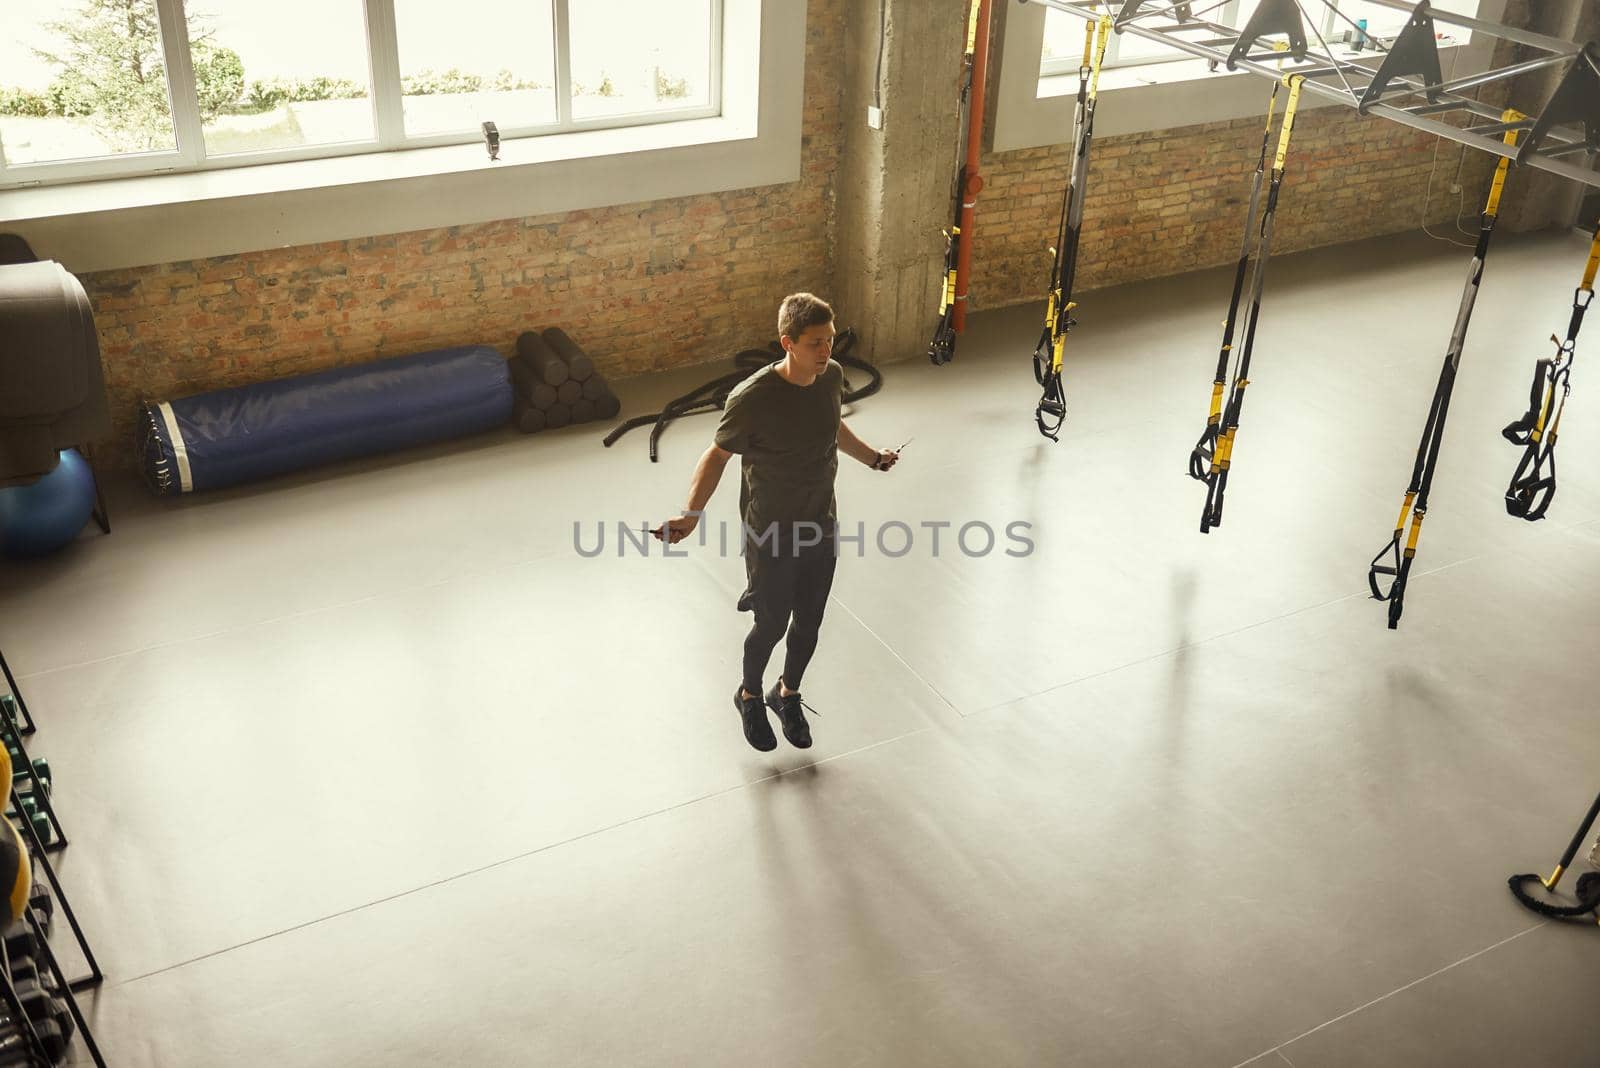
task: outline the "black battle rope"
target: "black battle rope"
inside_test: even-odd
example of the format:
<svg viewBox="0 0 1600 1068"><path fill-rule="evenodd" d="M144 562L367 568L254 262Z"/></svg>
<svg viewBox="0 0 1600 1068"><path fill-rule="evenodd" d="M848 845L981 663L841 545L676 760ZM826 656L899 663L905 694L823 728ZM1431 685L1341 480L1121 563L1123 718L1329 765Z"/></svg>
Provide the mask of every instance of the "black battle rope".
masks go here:
<svg viewBox="0 0 1600 1068"><path fill-rule="evenodd" d="M1565 340L1551 334L1557 353L1551 358L1537 361L1530 392L1529 408L1521 418L1505 427L1501 433L1511 444L1524 446L1524 452L1504 495L1508 514L1535 522L1544 517L1552 501L1556 487L1555 447L1561 418L1570 388L1570 373L1577 337L1594 293L1593 284L1600 265L1600 225L1597 225L1583 277L1576 291Z"/></svg>
<svg viewBox="0 0 1600 1068"><path fill-rule="evenodd" d="M1254 173L1244 226L1244 234L1216 369L1206 427L1189 458L1189 475L1207 484L1207 496L1200 524L1202 534L1221 523L1224 497L1249 370L1278 203L1302 79L1288 80L1289 94L1271 174L1266 208L1257 221L1279 88L1284 82L1275 83L1270 97L1258 165ZM1236 358L1233 347L1246 275L1253 257L1254 265L1244 344ZM1233 387L1226 386L1230 362L1234 363Z"/></svg>
<svg viewBox="0 0 1600 1068"><path fill-rule="evenodd" d="M968 14L968 30L960 91L957 169L953 197L953 221L950 230L946 232L946 251L938 319L929 351L930 361L936 365L947 364L953 358L956 336L954 321L955 315L958 266L962 239L961 225L967 192L966 158L970 134L970 112L979 7L979 0L972 0Z"/></svg>
<svg viewBox="0 0 1600 1068"><path fill-rule="evenodd" d="M1067 332L1076 324L1071 314L1077 305L1072 299L1074 285L1100 72L1113 19L1106 15L1086 24L1085 54L1079 69L1079 83L1074 122L1074 155L1068 183L1064 191L1062 211L1055 247L1044 328L1033 355L1034 377L1043 390L1036 412L1036 423L1041 434L1055 442L1067 414L1061 373Z"/></svg>
<svg viewBox="0 0 1600 1068"><path fill-rule="evenodd" d="M1554 891L1600 813L1600 796L1597 796L1550 878L1544 879L1535 874L1513 875L1508 880L1509 888L1518 901L1531 910L1545 916L1564 918L1578 917L1593 914L1600 920L1600 872L1589 872L1580 877L1576 886L1577 906L1555 905L1535 897L1528 892L1527 885L1530 881L1538 881L1546 890Z"/></svg>
<svg viewBox="0 0 1600 1068"><path fill-rule="evenodd" d="M1369 585L1373 598L1389 602L1388 629L1397 629L1403 610L1406 586L1427 509L1453 387L1497 217L1510 159L1501 157L1480 223L1480 231L1445 357L1416 454L1412 474L1391 540L1373 559L1369 567ZM1504 135L1505 144L1515 146L1518 136L1518 123L1525 118L1517 110L1506 110L1503 121L1513 126ZM1380 576L1390 578L1387 590L1380 586ZM1405 531L1408 516L1410 520L1409 534Z"/></svg>
<svg viewBox="0 0 1600 1068"><path fill-rule="evenodd" d="M661 412L633 417L611 430L602 441L609 448L630 430L647 425L654 425L649 440L649 460L658 463L658 442L667 425L675 419L722 409L730 392L752 373L783 355L780 344L769 343L769 347L740 350L733 359L738 370L719 377L668 403ZM882 388L882 374L875 366L849 353L858 340L853 328L847 328L835 338L832 358L844 366L865 372L869 380L862 388L852 390L846 377L843 402L848 405L874 394Z"/></svg>

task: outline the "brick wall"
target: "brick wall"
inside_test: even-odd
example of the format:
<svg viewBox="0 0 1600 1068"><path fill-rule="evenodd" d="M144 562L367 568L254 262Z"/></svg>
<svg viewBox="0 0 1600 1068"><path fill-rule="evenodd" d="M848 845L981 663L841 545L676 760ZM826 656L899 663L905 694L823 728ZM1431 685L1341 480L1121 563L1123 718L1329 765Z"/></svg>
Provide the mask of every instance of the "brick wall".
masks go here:
<svg viewBox="0 0 1600 1068"><path fill-rule="evenodd" d="M1090 289L1237 261L1246 202L1261 143L1261 119L1250 119L1095 139L1079 264L1079 289ZM1297 120L1276 222L1274 252L1285 252L1415 229L1423 220L1438 139L1377 118L1362 118L1346 108L1321 108L1302 113ZM980 309L1042 299L1070 159L1067 145L994 154L984 162L985 182L974 249L973 298ZM1458 237L1452 223L1460 204L1464 226L1474 231L1491 158L1472 153L1462 176L1464 198L1449 192L1462 153L1459 145L1439 146L1427 221Z"/></svg>
<svg viewBox="0 0 1600 1068"><path fill-rule="evenodd" d="M171 397L444 346L486 342L508 351L518 331L554 323L569 329L609 376L719 359L772 333L775 296L799 288L834 290L834 183L844 135L837 60L846 47L844 0L809 0L802 181L788 185L87 275L101 333L117 435L105 457L127 459L139 399ZM1237 255L1243 205L1259 145L1259 119L1099 139L1085 218L1081 287L1092 288L1231 262ZM1300 116L1275 247L1287 251L1411 229L1420 223L1436 141L1389 123L1329 107ZM975 309L1040 299L1066 171L1067 148L1054 146L988 156L974 259ZM1461 150L1448 144L1440 148L1429 221L1449 228L1458 198L1447 192ZM1469 227L1488 158L1470 157L1464 179Z"/></svg>
<svg viewBox="0 0 1600 1068"><path fill-rule="evenodd" d="M131 441L140 398L161 399L440 347L484 342L509 353L520 331L555 324L569 330L608 375L621 376L657 368L720 359L774 334L777 297L794 290L831 286L831 183L841 138L840 93L829 60L843 49L843 0L809 0L801 181L795 184L91 274L83 278L95 306L117 438L104 453L106 462L132 461L124 442Z"/></svg>

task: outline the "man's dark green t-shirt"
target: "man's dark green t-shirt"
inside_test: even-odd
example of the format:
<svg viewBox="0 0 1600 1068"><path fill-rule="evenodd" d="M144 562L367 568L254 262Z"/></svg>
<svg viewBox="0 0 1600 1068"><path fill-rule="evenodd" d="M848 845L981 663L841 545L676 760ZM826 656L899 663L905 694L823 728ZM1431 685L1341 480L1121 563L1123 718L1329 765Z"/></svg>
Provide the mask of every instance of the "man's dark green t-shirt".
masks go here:
<svg viewBox="0 0 1600 1068"><path fill-rule="evenodd" d="M759 534L774 523L817 522L830 535L836 520L834 486L837 469L837 442L844 388L843 367L833 360L809 387L793 384L779 375L777 363L767 365L736 386L729 395L715 437L716 446L742 455L741 513L746 527Z"/></svg>

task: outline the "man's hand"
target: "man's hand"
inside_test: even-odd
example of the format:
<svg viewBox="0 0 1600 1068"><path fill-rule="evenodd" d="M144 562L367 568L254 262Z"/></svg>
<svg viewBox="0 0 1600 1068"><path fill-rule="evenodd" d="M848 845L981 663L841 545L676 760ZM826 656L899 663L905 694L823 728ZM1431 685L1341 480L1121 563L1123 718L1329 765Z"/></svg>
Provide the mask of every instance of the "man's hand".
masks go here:
<svg viewBox="0 0 1600 1068"><path fill-rule="evenodd" d="M664 534L671 535L667 539L669 544L675 544L687 537L696 529L700 516L691 514L682 514L669 520L661 526L654 529L649 532L658 540L663 540Z"/></svg>
<svg viewBox="0 0 1600 1068"><path fill-rule="evenodd" d="M874 449L861 440L844 421L840 422L838 434L838 447L839 451L875 470L887 471L898 461L900 449L886 450Z"/></svg>

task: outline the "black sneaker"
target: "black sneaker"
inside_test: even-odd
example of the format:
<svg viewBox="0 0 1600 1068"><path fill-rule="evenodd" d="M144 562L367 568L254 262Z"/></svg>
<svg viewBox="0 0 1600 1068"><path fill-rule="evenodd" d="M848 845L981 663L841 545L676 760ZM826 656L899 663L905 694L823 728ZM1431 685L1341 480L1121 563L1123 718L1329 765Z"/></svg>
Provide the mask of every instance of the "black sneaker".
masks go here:
<svg viewBox="0 0 1600 1068"><path fill-rule="evenodd" d="M785 737L794 747L802 749L811 747L812 740L808 724L805 717L805 707L798 692L785 696L781 696L781 682L773 687L766 695L766 703L779 717Z"/></svg>
<svg viewBox="0 0 1600 1068"><path fill-rule="evenodd" d="M766 710L760 698L745 698L742 683L735 691L735 705L741 716L745 738L752 747L759 751L766 752L774 750L777 744L776 738L766 714Z"/></svg>

